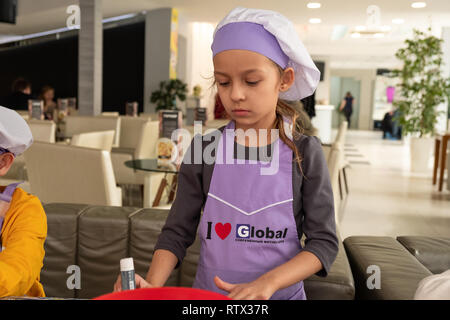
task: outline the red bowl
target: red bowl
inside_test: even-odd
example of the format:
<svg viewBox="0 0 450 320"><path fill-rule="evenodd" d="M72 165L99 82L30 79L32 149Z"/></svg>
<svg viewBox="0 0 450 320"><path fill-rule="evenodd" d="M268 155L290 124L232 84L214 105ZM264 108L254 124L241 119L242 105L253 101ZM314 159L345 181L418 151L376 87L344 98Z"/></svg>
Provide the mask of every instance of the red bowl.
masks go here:
<svg viewBox="0 0 450 320"><path fill-rule="evenodd" d="M160 288L149 288L129 290L107 294L94 298L93 300L232 300L224 295L210 291L201 289L182 287L162 287Z"/></svg>

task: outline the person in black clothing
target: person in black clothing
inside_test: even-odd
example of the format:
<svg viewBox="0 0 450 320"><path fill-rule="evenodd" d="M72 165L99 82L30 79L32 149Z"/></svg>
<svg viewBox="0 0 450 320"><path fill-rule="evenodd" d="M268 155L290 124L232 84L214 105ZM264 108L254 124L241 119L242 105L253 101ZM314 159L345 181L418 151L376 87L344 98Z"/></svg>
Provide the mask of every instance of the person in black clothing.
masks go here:
<svg viewBox="0 0 450 320"><path fill-rule="evenodd" d="M389 138L387 139L389 139L392 137L393 133L393 124L392 119L393 115L393 111L388 111L390 112L386 112L383 119L381 123L381 128L383 132L383 139Z"/></svg>
<svg viewBox="0 0 450 320"><path fill-rule="evenodd" d="M315 109L315 90L314 93L310 96L301 99L301 104L302 102L304 110L308 115L310 119L311 119L316 116Z"/></svg>
<svg viewBox="0 0 450 320"><path fill-rule="evenodd" d="M2 102L2 106L15 110L28 110L28 100L33 98L31 94L31 83L23 78L18 78L13 82L12 89L12 94L4 98Z"/></svg>
<svg viewBox="0 0 450 320"><path fill-rule="evenodd" d="M355 102L355 100L351 93L352 92L347 92L346 96L344 98L341 103L341 105L339 111L343 112L347 122L348 122L348 128L350 128L350 123L351 117L353 110L353 106Z"/></svg>
<svg viewBox="0 0 450 320"><path fill-rule="evenodd" d="M381 128L383 132L383 139L389 139L394 140L401 139L401 128L398 123L396 117L398 113L398 108L396 111L392 110L386 113L385 114L383 119L381 123Z"/></svg>

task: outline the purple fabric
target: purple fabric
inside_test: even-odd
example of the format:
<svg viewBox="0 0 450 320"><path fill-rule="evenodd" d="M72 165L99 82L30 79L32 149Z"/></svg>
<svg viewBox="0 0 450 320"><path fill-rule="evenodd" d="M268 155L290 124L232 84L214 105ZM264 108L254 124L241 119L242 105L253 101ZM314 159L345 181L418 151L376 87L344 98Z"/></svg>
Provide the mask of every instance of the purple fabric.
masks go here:
<svg viewBox="0 0 450 320"><path fill-rule="evenodd" d="M0 154L6 153L10 152L10 151L1 147L0 148Z"/></svg>
<svg viewBox="0 0 450 320"><path fill-rule="evenodd" d="M12 196L15 190L19 184L23 183L23 181L21 182L13 183L7 186L3 192L4 193L0 193L0 201L10 202L12 198Z"/></svg>
<svg viewBox="0 0 450 320"><path fill-rule="evenodd" d="M224 294L228 293L217 288L214 282L215 274L226 282L235 283L250 282L276 267L286 262L302 251L293 212L292 163L292 150L279 139L274 144L274 153L279 152L279 169L275 175L261 175L260 169L268 163L256 161L244 164L226 164L225 160L220 164L216 161L209 191L199 228L199 236L201 240L200 257L194 287L213 291ZM275 292L271 299L291 300L306 300L302 281L287 288ZM218 146L216 159L226 158L227 145L233 145L234 141L233 131L235 122L231 121L224 131ZM245 213L256 212L250 215Z"/></svg>
<svg viewBox="0 0 450 320"><path fill-rule="evenodd" d="M261 25L256 23L248 22L237 22L227 24L218 30L215 35L211 48L213 52L213 57L217 54L223 51L236 49L253 51L261 54L272 60L284 69L288 65L289 58L282 50L276 38Z"/></svg>
<svg viewBox="0 0 450 320"><path fill-rule="evenodd" d="M392 103L394 98L395 91L395 87L391 86L390 86L386 88L387 101L390 103Z"/></svg>

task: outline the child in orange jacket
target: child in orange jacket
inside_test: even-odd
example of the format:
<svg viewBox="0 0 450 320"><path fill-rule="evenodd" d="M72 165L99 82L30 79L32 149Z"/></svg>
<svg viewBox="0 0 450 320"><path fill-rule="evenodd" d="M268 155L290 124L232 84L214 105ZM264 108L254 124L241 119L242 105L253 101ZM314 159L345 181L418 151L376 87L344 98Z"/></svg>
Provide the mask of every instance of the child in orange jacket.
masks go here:
<svg viewBox="0 0 450 320"><path fill-rule="evenodd" d="M38 198L17 187L20 183L14 183L5 187L0 186L0 297L13 296L23 296L44 297L45 293L39 280L44 257L44 244L47 233L47 224L45 212ZM0 176L4 176L10 168L15 158L26 150L33 141L31 132L26 122L17 112L0 106Z"/></svg>

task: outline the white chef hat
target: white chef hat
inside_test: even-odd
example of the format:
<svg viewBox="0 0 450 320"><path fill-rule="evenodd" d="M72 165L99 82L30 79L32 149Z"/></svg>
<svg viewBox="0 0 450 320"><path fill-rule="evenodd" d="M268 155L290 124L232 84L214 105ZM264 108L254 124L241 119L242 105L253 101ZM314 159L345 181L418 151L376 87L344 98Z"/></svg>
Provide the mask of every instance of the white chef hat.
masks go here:
<svg viewBox="0 0 450 320"><path fill-rule="evenodd" d="M16 111L0 106L0 154L6 152L10 152L17 156L21 154L32 144L33 140L32 134L28 125L24 119Z"/></svg>
<svg viewBox="0 0 450 320"><path fill-rule="evenodd" d="M429 276L421 280L419 283L414 296L414 300L450 300L450 268L448 270L442 273Z"/></svg>
<svg viewBox="0 0 450 320"><path fill-rule="evenodd" d="M257 9L252 9L241 7L236 7L218 24L214 32L214 39L211 48L214 56L220 52L227 50L237 49L253 51L268 57L283 68L292 67L295 72L295 81L288 91L280 93L280 98L287 100L299 100L305 97L312 95L317 87L320 77L320 73L300 39L291 21L279 13L274 11Z"/></svg>

